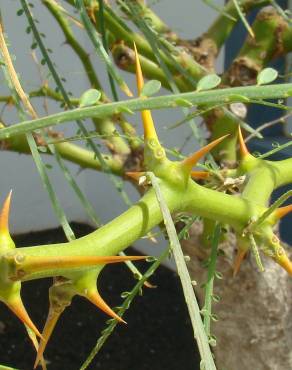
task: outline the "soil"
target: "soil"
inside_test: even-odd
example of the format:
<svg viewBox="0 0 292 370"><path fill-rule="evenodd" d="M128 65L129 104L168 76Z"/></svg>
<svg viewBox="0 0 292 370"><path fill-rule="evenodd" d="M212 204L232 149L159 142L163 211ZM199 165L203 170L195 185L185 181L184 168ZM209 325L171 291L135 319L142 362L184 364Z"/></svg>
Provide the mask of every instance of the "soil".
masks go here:
<svg viewBox="0 0 292 370"><path fill-rule="evenodd" d="M144 289L144 295L136 298L124 317L128 325L119 324L91 365L88 369L107 370L194 370L199 369L199 358L196 346L194 342L192 330L179 280L175 273L161 266L150 281L159 287L155 289ZM71 306L67 308L56 328L45 352L45 357L48 362L48 370L77 370L87 357L104 327L107 318L104 314L82 298L75 297ZM35 357L35 353L22 325L2 303L0 309L0 363L23 370L32 369ZM103 297L111 307L121 303L120 293L131 289L135 283L132 275L124 264L115 264L104 269L98 286ZM51 284L51 279L43 279L23 284L22 294L23 300L30 315L38 328L42 328L46 318L48 307L48 289ZM60 242L65 241L61 229L54 229L45 231L14 236L17 246L28 246ZM72 224L77 236L81 236L91 231L90 226L79 224ZM147 267L142 265L142 269Z"/></svg>

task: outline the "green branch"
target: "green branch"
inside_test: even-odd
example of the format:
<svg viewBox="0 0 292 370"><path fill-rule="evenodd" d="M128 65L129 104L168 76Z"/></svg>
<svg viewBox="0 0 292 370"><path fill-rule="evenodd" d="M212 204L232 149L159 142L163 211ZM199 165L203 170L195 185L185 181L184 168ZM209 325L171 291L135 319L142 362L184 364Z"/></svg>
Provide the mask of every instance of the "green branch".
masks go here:
<svg viewBox="0 0 292 370"><path fill-rule="evenodd" d="M216 45L217 49L217 53L219 53L220 49L231 33L240 18L233 0L229 0L225 6L223 11L233 18L227 18L224 13L221 13L215 20L204 35L202 37L213 40ZM267 0L243 0L240 4L245 13L247 13L257 7L266 5L270 2Z"/></svg>
<svg viewBox="0 0 292 370"><path fill-rule="evenodd" d="M122 101L91 107L86 107L59 113L35 120L24 122L20 124L14 124L9 127L0 130L0 139L6 139L16 134L20 134L38 129L56 125L73 120L79 120L93 117L97 117L101 118L110 116L122 112L126 109L130 112L139 111L147 109L152 110L166 108L172 108L184 106L196 105L225 103L239 101L243 101L248 102L249 99L267 99L286 98L292 95L292 83L286 84L279 84L263 86L255 86L232 88L220 89L212 91L203 91L169 95L158 97L151 97L146 100L142 98L133 99L126 101Z"/></svg>

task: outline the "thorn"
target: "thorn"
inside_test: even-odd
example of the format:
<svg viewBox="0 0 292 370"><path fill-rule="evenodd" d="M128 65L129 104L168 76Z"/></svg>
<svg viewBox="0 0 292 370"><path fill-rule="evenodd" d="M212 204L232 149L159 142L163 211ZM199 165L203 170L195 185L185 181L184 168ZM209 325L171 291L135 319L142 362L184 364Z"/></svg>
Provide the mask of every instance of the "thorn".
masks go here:
<svg viewBox="0 0 292 370"><path fill-rule="evenodd" d="M152 117L151 112L148 110L142 110L141 113L144 131L144 138L147 139L154 139L158 141L159 141L157 135ZM144 85L144 81L141 67L137 50L135 43L134 44L135 55L136 67L136 79L138 94L140 97L142 89Z"/></svg>
<svg viewBox="0 0 292 370"><path fill-rule="evenodd" d="M205 179L209 177L210 176L210 172L206 171L192 171L191 173L191 177L194 179Z"/></svg>
<svg viewBox="0 0 292 370"><path fill-rule="evenodd" d="M246 156L250 154L247 148L243 138L242 133L240 126L238 126L238 132L239 146L240 154L243 159Z"/></svg>
<svg viewBox="0 0 292 370"><path fill-rule="evenodd" d="M52 309L51 305L49 311L47 318L43 331L42 336L42 338L39 345L35 362L33 368L35 369L38 365L42 358L48 342L56 325L57 322L63 311L64 310L57 311Z"/></svg>
<svg viewBox="0 0 292 370"><path fill-rule="evenodd" d="M0 215L0 232L5 233L9 233L9 217L10 207L11 201L12 191L11 189L7 197L4 202Z"/></svg>
<svg viewBox="0 0 292 370"><path fill-rule="evenodd" d="M80 267L85 266L92 266L102 264L115 263L127 261L140 260L147 258L149 256L51 256L47 257L43 256L26 256L23 262L19 265L22 270L29 274L35 272L53 268L55 269L68 268Z"/></svg>
<svg viewBox="0 0 292 370"><path fill-rule="evenodd" d="M281 219L282 218L289 213L292 212L292 204L290 204L290 205L278 208L275 212L275 215L277 219Z"/></svg>
<svg viewBox="0 0 292 370"><path fill-rule="evenodd" d="M140 177L144 176L145 174L145 172L127 172L125 173L126 175L127 176L138 182Z"/></svg>
<svg viewBox="0 0 292 370"><path fill-rule="evenodd" d="M292 276L292 263L288 257L285 252L280 256L279 255L276 259L276 262L287 271L290 276Z"/></svg>
<svg viewBox="0 0 292 370"><path fill-rule="evenodd" d="M126 324L126 322L113 311L106 303L101 297L97 290L93 290L95 291L88 292L85 296L89 301L108 315L122 323Z"/></svg>
<svg viewBox="0 0 292 370"><path fill-rule="evenodd" d="M12 300L4 302L18 318L34 332L38 337L42 338L42 336L30 318L22 302L21 298L16 297Z"/></svg>
<svg viewBox="0 0 292 370"><path fill-rule="evenodd" d="M241 264L243 260L246 255L247 251L246 250L238 249L236 257L234 262L233 271L233 277L235 277L238 273L240 269Z"/></svg>
<svg viewBox="0 0 292 370"><path fill-rule="evenodd" d="M135 58L136 68L136 81L138 93L139 97L141 93L144 85L144 80L143 76L140 62L138 53L135 42L134 45Z"/></svg>
<svg viewBox="0 0 292 370"><path fill-rule="evenodd" d="M147 281L145 281L143 285L148 288L153 289L157 288L157 285L154 285Z"/></svg>
<svg viewBox="0 0 292 370"><path fill-rule="evenodd" d="M25 326L27 330L28 335L31 340L36 351L37 352L38 352L39 344L36 338L36 336L34 332L29 328L25 325ZM43 356L40 356L40 359L42 370L47 370L46 363Z"/></svg>
<svg viewBox="0 0 292 370"><path fill-rule="evenodd" d="M121 90L129 97L133 97L133 93L132 92L129 88L126 83L122 83L120 86Z"/></svg>
<svg viewBox="0 0 292 370"><path fill-rule="evenodd" d="M227 134L211 142L184 160L182 163L183 166L189 168L187 169L191 170L191 168L195 166L200 159L202 157L206 154L222 141L228 136L230 135L228 134Z"/></svg>

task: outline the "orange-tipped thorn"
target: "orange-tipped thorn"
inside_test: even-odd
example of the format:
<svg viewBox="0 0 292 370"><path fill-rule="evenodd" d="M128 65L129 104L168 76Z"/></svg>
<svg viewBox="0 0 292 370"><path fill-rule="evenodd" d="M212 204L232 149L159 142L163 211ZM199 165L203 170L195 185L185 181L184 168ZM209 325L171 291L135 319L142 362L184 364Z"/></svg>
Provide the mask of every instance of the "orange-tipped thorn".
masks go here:
<svg viewBox="0 0 292 370"><path fill-rule="evenodd" d="M36 351L37 352L38 352L39 344L36 337L35 333L29 328L26 326L25 326L27 330L28 335L31 340ZM39 362L41 363L42 370L47 370L46 362L41 354Z"/></svg>
<svg viewBox="0 0 292 370"><path fill-rule="evenodd" d="M238 249L238 251L235 260L233 268L233 277L235 277L238 273L240 269L241 264L247 252L248 251L244 250Z"/></svg>
<svg viewBox="0 0 292 370"><path fill-rule="evenodd" d="M41 256L27 256L20 266L22 270L28 273L36 272L40 270L44 270L54 268L54 269L69 268L79 267L86 266L92 266L96 265L122 262L127 261L143 260L149 256L51 256L47 257Z"/></svg>
<svg viewBox="0 0 292 370"><path fill-rule="evenodd" d="M89 301L108 315L122 323L126 324L126 322L113 311L106 303L101 297L97 290L93 290L93 291L88 292L85 296Z"/></svg>
<svg viewBox="0 0 292 370"><path fill-rule="evenodd" d="M206 171L192 171L191 173L191 177L194 179L206 179L210 176L210 172Z"/></svg>
<svg viewBox="0 0 292 370"><path fill-rule="evenodd" d="M187 158L182 162L182 165L190 170L195 166L200 159L202 157L206 154L222 141L229 135L225 135L211 142L207 145L200 149L196 152Z"/></svg>
<svg viewBox="0 0 292 370"><path fill-rule="evenodd" d="M126 175L131 178L137 182L139 182L140 177L144 176L145 174L145 172L126 172Z"/></svg>
<svg viewBox="0 0 292 370"><path fill-rule="evenodd" d="M42 359L44 351L55 327L57 322L63 311L56 311L51 308L53 307L50 307L47 319L43 330L42 337L42 338L39 345L36 358L34 365L34 370L38 365L39 363Z"/></svg>
<svg viewBox="0 0 292 370"><path fill-rule="evenodd" d="M153 289L157 288L157 285L154 285L150 283L147 281L145 281L143 285L148 288Z"/></svg>
<svg viewBox="0 0 292 370"><path fill-rule="evenodd" d="M5 302L6 304L17 317L35 333L38 337L42 338L42 336L30 318L22 302L21 298L15 298L13 299Z"/></svg>
<svg viewBox="0 0 292 370"><path fill-rule="evenodd" d="M275 215L277 219L281 219L282 218L289 213L292 212L292 204L290 205L278 208L275 212Z"/></svg>
<svg viewBox="0 0 292 370"><path fill-rule="evenodd" d="M242 158L250 154L244 141L241 130L240 126L238 126L238 134L239 144L240 154Z"/></svg>
<svg viewBox="0 0 292 370"><path fill-rule="evenodd" d="M9 216L10 206L11 202L12 190L11 190L8 195L4 202L0 215L0 233L8 233L9 231Z"/></svg>
<svg viewBox="0 0 292 370"><path fill-rule="evenodd" d="M276 258L276 262L286 270L291 277L292 275L292 263L286 254L285 251L283 250L284 253L281 254L281 256L279 256Z"/></svg>
<svg viewBox="0 0 292 370"><path fill-rule="evenodd" d="M144 131L144 138L147 139L156 139L158 142L158 139L151 113L149 110L143 110L141 113ZM144 81L141 67L137 50L135 43L134 44L135 55L136 67L136 79L138 94L140 96L142 89L144 85Z"/></svg>

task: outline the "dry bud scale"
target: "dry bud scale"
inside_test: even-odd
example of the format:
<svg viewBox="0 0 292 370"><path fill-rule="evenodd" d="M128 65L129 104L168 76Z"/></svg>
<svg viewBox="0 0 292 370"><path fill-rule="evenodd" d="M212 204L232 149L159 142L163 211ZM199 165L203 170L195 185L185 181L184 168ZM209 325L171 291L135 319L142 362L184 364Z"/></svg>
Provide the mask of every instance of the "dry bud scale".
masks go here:
<svg viewBox="0 0 292 370"><path fill-rule="evenodd" d="M129 256L125 257L115 256L164 220L154 191L150 186L141 200L115 219L87 236L67 243L30 247L16 248L10 236L8 226L8 218L11 194L7 198L4 204L0 219L0 299L41 339L35 363L35 368L41 360L48 341L59 318L66 307L71 304L72 298L76 295L83 296L103 311L118 321L124 322L103 300L97 290L96 281L105 264L133 260L137 260L146 257ZM245 175L246 179L241 194L234 196L197 184L193 179L204 179L208 182L213 173L197 172L192 169L201 158L224 139L226 135L212 142L182 161L170 161L166 156L165 151L158 139L150 111L146 110L142 112L144 132L144 170L153 172L157 178L170 212L185 212L229 225L234 231L238 240L238 255L235 260L234 269L236 274L244 257L251 248L249 235L253 237L259 249L270 257L292 276L292 264L279 240L273 232L273 226L281 218L291 211L291 205L277 209L259 224L255 222L267 211L269 199L273 190L290 182L288 172L290 160L274 162L258 159L251 155L245 145L240 130L238 135L240 147L238 168L227 176L234 178ZM20 296L21 282L44 277L54 277L54 282L49 293L50 301L49 314L41 335L27 314ZM136 72L138 91L139 95L143 87L143 77L136 50ZM144 173L131 173L127 174L137 181Z"/></svg>

